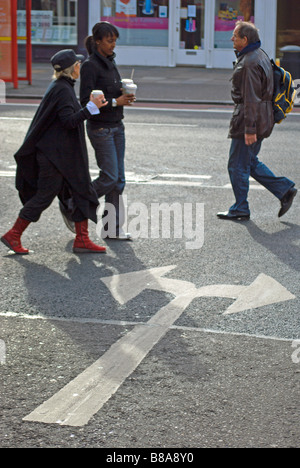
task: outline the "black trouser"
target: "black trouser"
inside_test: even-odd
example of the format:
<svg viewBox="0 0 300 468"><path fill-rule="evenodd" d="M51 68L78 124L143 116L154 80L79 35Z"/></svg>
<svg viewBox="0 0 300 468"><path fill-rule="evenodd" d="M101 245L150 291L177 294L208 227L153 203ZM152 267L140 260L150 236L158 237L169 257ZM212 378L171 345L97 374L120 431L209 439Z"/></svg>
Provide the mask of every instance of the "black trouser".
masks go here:
<svg viewBox="0 0 300 468"><path fill-rule="evenodd" d="M64 177L50 161L41 153L37 153L37 162L39 167L38 182L38 188L36 193L24 206L20 212L19 217L31 222L37 222L40 218L41 214L51 205L56 196L58 196L62 190L64 185ZM77 208L72 217L74 222L82 222L85 218Z"/></svg>

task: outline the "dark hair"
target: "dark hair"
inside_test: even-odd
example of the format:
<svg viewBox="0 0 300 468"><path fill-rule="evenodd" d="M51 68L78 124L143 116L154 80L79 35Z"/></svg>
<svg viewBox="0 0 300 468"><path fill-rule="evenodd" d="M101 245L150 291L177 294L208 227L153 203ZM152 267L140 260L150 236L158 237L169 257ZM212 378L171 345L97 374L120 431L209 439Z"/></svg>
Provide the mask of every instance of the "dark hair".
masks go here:
<svg viewBox="0 0 300 468"><path fill-rule="evenodd" d="M97 40L101 40L106 37L111 37L116 36L117 38L119 37L119 33L116 27L110 23L108 22L99 22L94 25L92 32L92 36L88 36L85 40L85 46L90 56L94 51L95 48L96 50L96 42Z"/></svg>
<svg viewBox="0 0 300 468"><path fill-rule="evenodd" d="M259 31L253 23L243 21L239 20L236 24L236 28L238 28L238 34L240 38L242 38L247 37L249 45L250 44L255 43L259 41L260 40Z"/></svg>

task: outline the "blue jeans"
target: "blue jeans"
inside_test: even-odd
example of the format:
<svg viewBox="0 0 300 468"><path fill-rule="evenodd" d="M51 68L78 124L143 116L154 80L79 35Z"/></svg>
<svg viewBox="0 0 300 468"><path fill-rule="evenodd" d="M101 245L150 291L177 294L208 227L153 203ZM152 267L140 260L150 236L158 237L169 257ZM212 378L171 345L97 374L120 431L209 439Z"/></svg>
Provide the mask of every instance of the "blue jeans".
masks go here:
<svg viewBox="0 0 300 468"><path fill-rule="evenodd" d="M246 146L244 139L232 139L228 169L233 190L236 198L236 203L230 209L230 213L237 214L250 215L249 205L247 200L249 191L249 178L251 176L273 194L280 200L286 195L289 190L295 186L295 183L284 177L276 177L267 166L259 161L258 156L262 144L262 140L258 141L250 146Z"/></svg>
<svg viewBox="0 0 300 468"><path fill-rule="evenodd" d="M114 205L116 212L116 234L119 235L120 223L120 210L119 201L125 187L125 131L123 123L117 127L107 128L103 128L93 129L89 121L87 123L87 130L88 136L94 149L98 167L100 168L100 174L98 178L93 181L93 186L99 198L105 196L105 202Z"/></svg>

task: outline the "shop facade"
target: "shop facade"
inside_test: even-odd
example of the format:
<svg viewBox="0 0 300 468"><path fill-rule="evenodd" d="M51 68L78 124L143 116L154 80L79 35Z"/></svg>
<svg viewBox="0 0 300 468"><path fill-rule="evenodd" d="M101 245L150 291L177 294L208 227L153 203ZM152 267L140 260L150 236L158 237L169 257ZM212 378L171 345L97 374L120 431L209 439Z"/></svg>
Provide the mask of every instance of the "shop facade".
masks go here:
<svg viewBox="0 0 300 468"><path fill-rule="evenodd" d="M89 0L89 28L93 25L94 18L109 21L117 26L120 32L120 36L118 48L118 63L123 64L173 67L178 65L199 66L210 68L231 68L234 57L231 40L232 32L238 19L242 19L255 22L261 31L265 49L273 56L276 48L276 16L277 0L233 0L229 1L217 0L162 0L150 1L128 0Z"/></svg>
<svg viewBox="0 0 300 468"><path fill-rule="evenodd" d="M108 21L114 24L120 32L117 49L119 65L163 66L173 67L182 65L212 68L231 68L235 57L232 48L231 37L236 21L242 19L255 22L260 31L263 47L273 59L279 56L279 49L285 45L300 45L300 27L298 19L300 15L300 4L299 0L202 0L49 0L32 0L32 25L33 61L47 59L53 51L68 47L73 48L78 52L84 52L84 39L91 31L94 24L99 21ZM23 0L19 0L18 35L22 38L24 23Z"/></svg>

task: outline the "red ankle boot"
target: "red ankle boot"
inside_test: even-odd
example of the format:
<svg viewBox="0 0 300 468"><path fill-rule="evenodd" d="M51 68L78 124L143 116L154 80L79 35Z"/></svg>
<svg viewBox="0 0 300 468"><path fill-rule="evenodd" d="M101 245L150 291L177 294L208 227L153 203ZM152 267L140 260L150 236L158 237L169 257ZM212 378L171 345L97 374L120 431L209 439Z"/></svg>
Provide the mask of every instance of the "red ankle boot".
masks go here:
<svg viewBox="0 0 300 468"><path fill-rule="evenodd" d="M8 248L12 250L17 254L21 255L25 255L29 254L29 250L24 248L23 247L21 243L21 236L30 223L30 222L21 218L18 218L15 224L12 229L5 234L1 239L1 240Z"/></svg>
<svg viewBox="0 0 300 468"><path fill-rule="evenodd" d="M95 244L89 239L88 228L88 220L83 220L85 221L75 223L76 236L73 247L73 253L106 253L106 248Z"/></svg>

